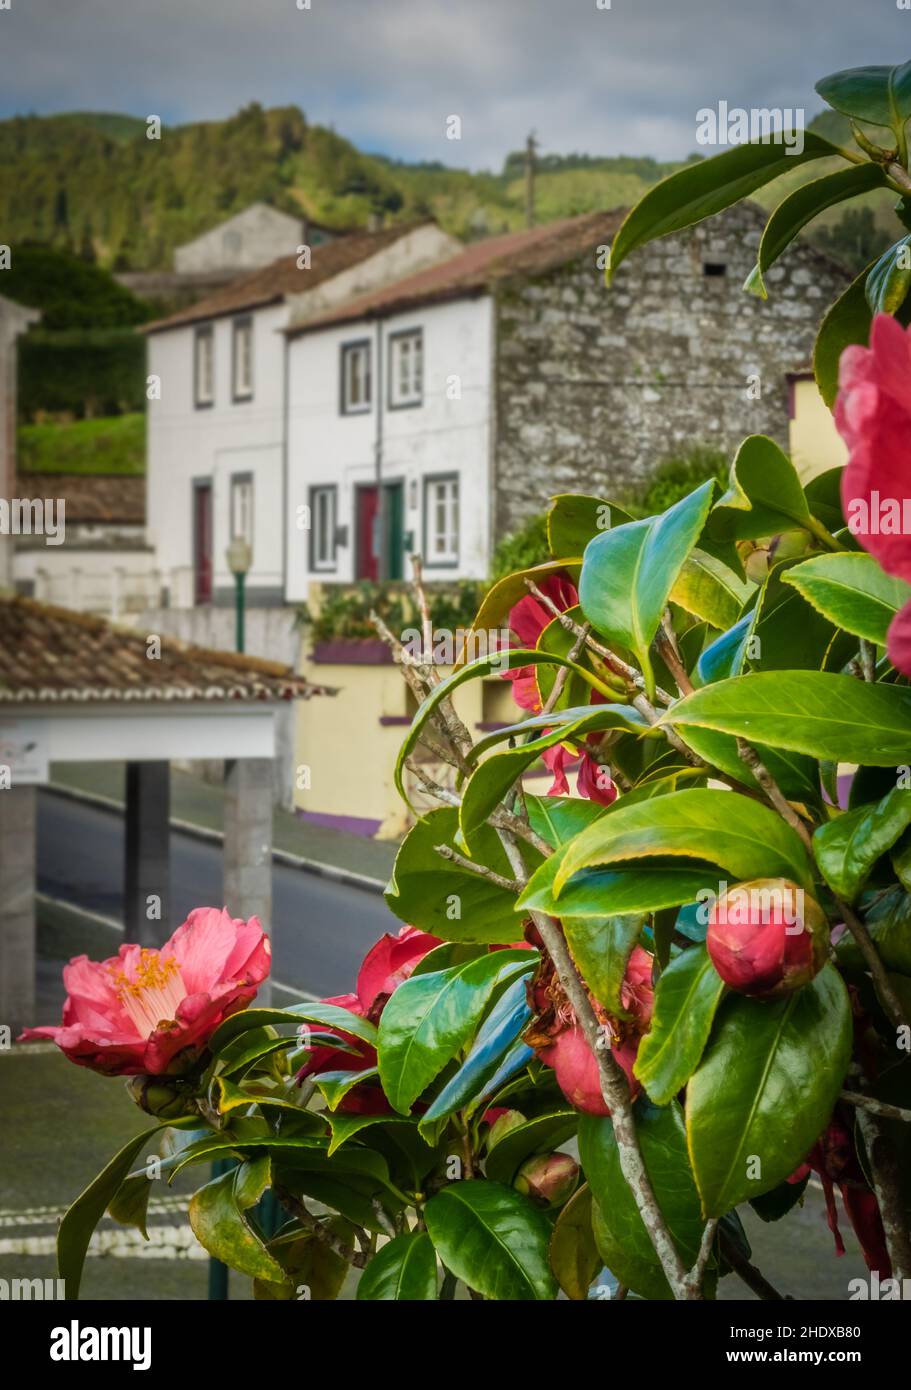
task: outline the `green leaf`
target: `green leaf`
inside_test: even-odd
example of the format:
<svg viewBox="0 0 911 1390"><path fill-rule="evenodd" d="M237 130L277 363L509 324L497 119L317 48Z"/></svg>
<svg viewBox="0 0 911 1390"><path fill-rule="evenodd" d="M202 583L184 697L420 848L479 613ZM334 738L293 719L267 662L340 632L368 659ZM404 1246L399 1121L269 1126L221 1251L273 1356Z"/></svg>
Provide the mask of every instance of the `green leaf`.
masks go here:
<svg viewBox="0 0 911 1390"><path fill-rule="evenodd" d="M362 1275L357 1288L356 1298L360 1301L432 1301L437 1299L437 1260L432 1242L427 1232L410 1232L395 1237L374 1256Z"/></svg>
<svg viewBox="0 0 911 1390"><path fill-rule="evenodd" d="M710 515L707 530L716 540L749 539L763 538L794 527L810 529L813 525L799 477L791 461L774 441L764 435L752 435L743 442L731 466L728 489L717 502Z"/></svg>
<svg viewBox="0 0 911 1390"><path fill-rule="evenodd" d="M532 828L554 848L561 846L603 814L607 808L597 803L576 797L548 797L526 796L526 803Z"/></svg>
<svg viewBox="0 0 911 1390"><path fill-rule="evenodd" d="M553 886L562 905L563 889L573 874L585 869L631 859L676 855L705 860L719 866L738 880L783 876L812 888L812 877L806 851L797 833L768 806L741 796L732 803L733 792L699 788L679 791L650 802L624 806L622 800L610 814L577 837L562 853Z"/></svg>
<svg viewBox="0 0 911 1390"><path fill-rule="evenodd" d="M810 1177L809 1171L802 1180L795 1182L786 1181L761 1196L751 1199L750 1204L760 1219L767 1223L771 1223L781 1219L802 1200Z"/></svg>
<svg viewBox="0 0 911 1390"><path fill-rule="evenodd" d="M314 1077L316 1085L323 1096L330 1111L334 1111L351 1089L363 1082L378 1078L379 1073L375 1066L359 1071L336 1070L324 1072Z"/></svg>
<svg viewBox="0 0 911 1390"><path fill-rule="evenodd" d="M802 153L790 152L783 143L753 143L741 145L677 171L649 190L627 216L612 245L608 278L609 283L622 261L636 248L650 241L690 226L716 214L748 197L759 188L807 162L839 154L838 148L807 130Z"/></svg>
<svg viewBox="0 0 911 1390"><path fill-rule="evenodd" d="M681 952L663 972L658 983L651 1027L641 1042L633 1071L655 1104L666 1105L685 1086L698 1065L709 1037L717 1008L726 988L715 970L704 946L695 946Z"/></svg>
<svg viewBox="0 0 911 1390"><path fill-rule="evenodd" d="M547 859L532 876L516 903L516 910L522 913L538 911L567 920L590 918L604 919L606 913L621 915L655 911L692 901L706 884L707 872L705 868L649 863L636 868L607 871L587 871L574 875L561 889L558 898L554 891L554 880L563 858L558 853Z"/></svg>
<svg viewBox="0 0 911 1390"><path fill-rule="evenodd" d="M604 704L573 709L537 717L515 726L508 732L517 737L524 732L551 730L487 759L476 768L463 792L459 818L462 833L469 845L478 830L485 824L489 814L502 800L517 779L540 758L542 751L564 742L584 740L589 733L610 729L624 729L642 736L659 737L637 711L628 706ZM477 744L470 757L473 763L482 747Z"/></svg>
<svg viewBox="0 0 911 1390"><path fill-rule="evenodd" d="M292 1024L297 1028L312 1023L350 1034L374 1046L377 1031L372 1023L339 1006L320 1002L309 1002L284 1009L250 1008L232 1015L223 1022L210 1039L208 1048L215 1056L229 1042L248 1030L261 1028L267 1025Z"/></svg>
<svg viewBox="0 0 911 1390"><path fill-rule="evenodd" d="M872 267L866 280L865 293L872 316L882 313L896 314L906 300L911 283L911 265L909 261L909 249L911 245L911 233L890 246Z"/></svg>
<svg viewBox="0 0 911 1390"><path fill-rule="evenodd" d="M583 494L562 494L553 498L547 517L548 548L556 561L565 556L580 557L588 541L601 532L631 520L630 515L615 503Z"/></svg>
<svg viewBox="0 0 911 1390"><path fill-rule="evenodd" d="M757 742L806 754L811 757L893 768L911 761L911 690L901 686L860 682L851 676L825 672L794 671L790 672L764 672L717 682L699 690L674 705L658 722L674 724L685 740L688 725L714 729Z"/></svg>
<svg viewBox="0 0 911 1390"><path fill-rule="evenodd" d="M760 1001L733 994L724 1003L706 1053L687 1087L687 1124L689 1151L706 1216L720 1216L738 1204L776 1188L802 1161L828 1122L846 1073L852 1045L852 1012L846 988L835 968L827 964L811 983L780 1001Z"/></svg>
<svg viewBox="0 0 911 1390"><path fill-rule="evenodd" d="M551 1228L544 1215L512 1189L484 1180L476 1179L450 1184L428 1202L424 1213L431 1240L444 1265L458 1278L488 1299L512 1301L553 1300L558 1290L549 1264L548 1249Z"/></svg>
<svg viewBox="0 0 911 1390"><path fill-rule="evenodd" d="M740 579L731 569L713 556L696 548L685 562L670 592L670 601L722 632L737 622L742 609L754 590L753 585Z"/></svg>
<svg viewBox="0 0 911 1390"><path fill-rule="evenodd" d="M848 902L854 901L878 859L895 844L911 822L911 789L895 787L877 803L843 813L816 830L813 837L814 852L819 867L833 892Z"/></svg>
<svg viewBox="0 0 911 1390"><path fill-rule="evenodd" d="M408 1117L393 1117L383 1114L374 1115L342 1112L330 1112L326 1117L331 1130L331 1139L326 1156L331 1159L347 1141L363 1130L379 1125L388 1126L393 1124L404 1125L415 1123Z"/></svg>
<svg viewBox="0 0 911 1390"><path fill-rule="evenodd" d="M825 403L830 409L834 407L839 387L839 367L842 354L847 346L868 343L873 316L866 298L866 284L875 260L859 275L831 307L820 325L814 348L814 371L818 387Z"/></svg>
<svg viewBox="0 0 911 1390"><path fill-rule="evenodd" d="M278 1283L284 1280L283 1270L244 1217L244 1207L251 1205L243 1191L244 1167L232 1169L201 1188L191 1198L189 1212L190 1225L196 1238L211 1255L229 1267L252 1277Z"/></svg>
<svg viewBox="0 0 911 1390"><path fill-rule="evenodd" d="M518 1169L527 1157L535 1154L554 1151L576 1134L577 1111L565 1108L535 1116L511 1129L489 1151L485 1164L485 1174L488 1180L511 1185Z"/></svg>
<svg viewBox="0 0 911 1390"><path fill-rule="evenodd" d="M537 962L537 953L530 951L499 951L433 974L412 977L400 985L387 1002L380 1021L378 1045L379 1072L388 1101L400 1114L408 1114L412 1105L445 1066L472 1039L497 986L510 982L517 975L529 972Z"/></svg>
<svg viewBox="0 0 911 1390"><path fill-rule="evenodd" d="M292 1240L286 1236L270 1243L269 1250L279 1261L285 1277L282 1284L255 1278L253 1286L255 1300L288 1301L301 1299L305 1294L311 1301L331 1301L337 1298L344 1284L349 1268L347 1261L312 1232L301 1232ZM354 1234L348 1222L338 1217L319 1222L324 1230L341 1238L349 1245L353 1244Z"/></svg>
<svg viewBox="0 0 911 1390"><path fill-rule="evenodd" d="M788 799L814 803L819 801L819 790L816 761L806 755L774 749L762 744L754 744L755 749L763 763ZM738 754L736 740L733 736L689 725L683 736L687 745L701 758L747 787L758 789L760 784Z"/></svg>
<svg viewBox="0 0 911 1390"><path fill-rule="evenodd" d="M580 605L589 621L606 638L632 652L639 662L650 698L654 698L654 681L649 650L665 611L672 588L705 523L715 486L711 479L660 516L625 524L594 539L586 549L579 586Z"/></svg>
<svg viewBox="0 0 911 1390"><path fill-rule="evenodd" d="M131 1138L72 1204L68 1208L60 1224L57 1239L57 1259L58 1275L65 1280L66 1299L77 1299L86 1252L95 1228L121 1188L137 1155L145 1149L152 1138L169 1125L164 1124L153 1127Z"/></svg>
<svg viewBox="0 0 911 1390"><path fill-rule="evenodd" d="M496 672L534 665L554 664L566 668L582 678L586 684L611 700L617 693L604 684L588 669L557 654L525 649L513 649L508 652L500 652L479 658L456 670L436 686L420 705L398 754L395 771L395 785L407 804L403 781L404 766L419 741L421 733L436 708L460 686L470 680Z"/></svg>
<svg viewBox="0 0 911 1390"><path fill-rule="evenodd" d="M757 265L745 287L764 298L768 297L763 277L797 235L812 221L825 210L843 201L887 185L886 175L881 166L870 162L851 166L799 186L776 208L766 225L760 244Z"/></svg>
<svg viewBox="0 0 911 1390"><path fill-rule="evenodd" d="M840 628L881 646L885 644L888 627L898 610L911 600L911 584L886 574L871 554L846 552L816 556L797 565L782 576L784 583L792 585L820 612Z"/></svg>
<svg viewBox="0 0 911 1390"><path fill-rule="evenodd" d="M140 1231L145 1240L149 1239L147 1227L148 1206L152 1185L152 1178L145 1171L128 1176L108 1206L108 1215L122 1225L133 1226Z"/></svg>
<svg viewBox="0 0 911 1390"><path fill-rule="evenodd" d="M911 61L899 66L865 66L839 71L820 80L814 89L834 109L856 120L890 128L900 135L911 114Z"/></svg>
<svg viewBox="0 0 911 1390"><path fill-rule="evenodd" d="M579 1118L579 1148L582 1165L592 1191L599 1219L595 1223L595 1233L603 1260L618 1280L646 1299L670 1299L672 1295L626 1179L621 1170L618 1148L611 1119L584 1114ZM637 1133L642 1155L656 1198L680 1255L688 1269L695 1263L704 1227L698 1195L687 1155L682 1109L675 1103L661 1109L639 1099L634 1108Z"/></svg>
<svg viewBox="0 0 911 1390"><path fill-rule="evenodd" d="M445 940L489 944L508 944L516 939L515 897L511 891L436 854L435 847L442 844L453 845L458 828L458 809L445 807L431 812L410 829L400 847L385 898L390 909L399 919ZM509 879L513 877L511 867L495 831L486 826L475 833L473 851L476 860Z"/></svg>
<svg viewBox="0 0 911 1390"><path fill-rule="evenodd" d="M585 1301L590 1287L600 1270L602 1263L594 1238L591 1188L585 1183L560 1210L550 1240L550 1263L561 1289L570 1300Z"/></svg>
<svg viewBox="0 0 911 1390"><path fill-rule="evenodd" d="M897 887L887 892L865 912L865 921L872 940L887 969L911 976L911 896ZM848 932L839 941L836 951L838 962L847 967L864 970L866 966L853 938Z"/></svg>
<svg viewBox="0 0 911 1390"><path fill-rule="evenodd" d="M638 940L647 918L642 913L628 916L607 917L601 920L584 918L564 920L564 930L571 954L587 985L599 1003L613 1016L622 1018L628 1015L621 1001L621 989L630 955Z"/></svg>
<svg viewBox="0 0 911 1390"><path fill-rule="evenodd" d="M565 574L575 581L581 562L581 549L576 557L549 561L529 569L515 572L496 582L486 593L473 624L472 633L488 633L505 625L510 611L520 600L528 596L526 580L530 579L537 584L555 574ZM473 650L470 633L466 642L465 655ZM464 664L461 657L458 665Z"/></svg>

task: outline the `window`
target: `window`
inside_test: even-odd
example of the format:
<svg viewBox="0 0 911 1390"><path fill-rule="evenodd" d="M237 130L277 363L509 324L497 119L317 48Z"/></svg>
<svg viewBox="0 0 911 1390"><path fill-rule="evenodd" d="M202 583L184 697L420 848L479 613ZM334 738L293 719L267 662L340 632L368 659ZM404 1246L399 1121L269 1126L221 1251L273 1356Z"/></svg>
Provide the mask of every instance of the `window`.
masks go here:
<svg viewBox="0 0 911 1390"><path fill-rule="evenodd" d="M451 566L458 564L459 540L459 481L456 475L425 479L425 561L430 566Z"/></svg>
<svg viewBox="0 0 911 1390"><path fill-rule="evenodd" d="M195 404L197 408L211 406L214 402L214 347L213 330L210 325L196 330L194 342L194 378Z"/></svg>
<svg viewBox="0 0 911 1390"><path fill-rule="evenodd" d="M370 344L367 340L355 343L347 344L342 347L341 366L341 410L343 414L361 413L369 410L371 405L371 363Z"/></svg>
<svg viewBox="0 0 911 1390"><path fill-rule="evenodd" d="M726 276L727 270L726 264L718 262L703 262L703 275L708 278L720 278Z"/></svg>
<svg viewBox="0 0 911 1390"><path fill-rule="evenodd" d="M230 539L243 538L252 548L254 535L253 530L253 478L251 474L237 474L231 478L231 496Z"/></svg>
<svg viewBox="0 0 911 1390"><path fill-rule="evenodd" d="M421 405L423 396L423 335L421 329L392 335L389 341L389 407L393 409Z"/></svg>
<svg viewBox="0 0 911 1390"><path fill-rule="evenodd" d="M250 318L233 321L232 395L235 401L242 401L251 399L253 395L253 326Z"/></svg>
<svg viewBox="0 0 911 1390"><path fill-rule="evenodd" d="M311 571L331 571L336 569L336 534L337 488L333 486L321 486L310 489L311 530Z"/></svg>

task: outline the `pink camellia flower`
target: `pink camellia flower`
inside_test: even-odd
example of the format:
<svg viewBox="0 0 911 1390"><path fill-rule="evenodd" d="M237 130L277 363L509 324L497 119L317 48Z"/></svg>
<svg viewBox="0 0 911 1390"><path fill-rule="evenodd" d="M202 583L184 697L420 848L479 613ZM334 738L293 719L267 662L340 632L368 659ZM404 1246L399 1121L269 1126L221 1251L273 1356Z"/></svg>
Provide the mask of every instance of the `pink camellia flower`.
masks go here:
<svg viewBox="0 0 911 1390"><path fill-rule="evenodd" d="M843 352L840 365L840 392L835 411L836 424L851 454L842 476L842 501L850 531L889 574L911 582L911 348L911 333L889 315L879 314L873 323L869 348L853 345ZM911 604L907 605L893 618L888 637L888 655L893 664L905 674L911 674Z"/></svg>
<svg viewBox="0 0 911 1390"><path fill-rule="evenodd" d="M270 945L258 919L236 920L223 909L197 908L159 951L135 945L122 945L117 956L93 963L84 955L74 958L63 971L67 993L61 1026L27 1028L19 1040L52 1039L73 1062L110 1075L157 1075L180 1073L182 1061L191 1063L222 1020L249 1004L270 968Z"/></svg>
<svg viewBox="0 0 911 1390"><path fill-rule="evenodd" d="M760 879L735 885L715 901L710 912L706 942L708 953L717 972L729 987L751 997L776 998L792 992L811 981L829 958L829 934L827 920L819 905L795 884L785 879Z"/></svg>
<svg viewBox="0 0 911 1390"><path fill-rule="evenodd" d="M530 593L513 606L509 615L509 626L519 640L520 646L534 649L543 631L553 620L553 614ZM542 703L537 681L536 667L530 666L518 668L504 672L502 677L513 682L513 698L520 707L534 714L541 712ZM577 589L565 575L558 573L541 579L537 587L564 613L579 603Z"/></svg>
<svg viewBox="0 0 911 1390"><path fill-rule="evenodd" d="M396 988L409 977L420 960L431 950L441 944L440 940L411 926L404 926L397 935L384 934L368 952L359 971L355 993L328 998L321 1002L337 1005L360 1017L378 1022L387 1001ZM325 1044L312 1049L307 1061L297 1073L296 1080L301 1085L306 1079L334 1070L361 1071L376 1067L377 1057L373 1047L342 1029L332 1031L345 1048ZM338 1104L338 1110L347 1113L378 1114L393 1113L380 1087L366 1083L355 1085ZM356 1052L347 1051L348 1047L357 1048Z"/></svg>
<svg viewBox="0 0 911 1390"><path fill-rule="evenodd" d="M535 981L529 985L529 1001L537 1017L525 1034L526 1043L534 1048L539 1059L554 1070L557 1082L566 1098L575 1108L594 1115L606 1116L611 1113L602 1096L596 1057L585 1037L551 963L543 964ZM621 1002L631 1017L619 1021L609 1016L595 1002L595 1008L614 1059L625 1073L634 1098L642 1088L633 1073L640 1040L650 1025L654 1002L651 974L653 957L638 944L631 953L621 990Z"/></svg>

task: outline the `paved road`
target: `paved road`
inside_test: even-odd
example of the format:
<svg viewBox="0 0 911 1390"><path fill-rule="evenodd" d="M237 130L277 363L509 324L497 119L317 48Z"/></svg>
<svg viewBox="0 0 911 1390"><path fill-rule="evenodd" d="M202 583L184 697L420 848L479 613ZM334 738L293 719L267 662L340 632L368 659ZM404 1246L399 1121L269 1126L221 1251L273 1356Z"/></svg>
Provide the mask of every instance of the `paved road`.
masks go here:
<svg viewBox="0 0 911 1390"><path fill-rule="evenodd" d="M276 864L273 870L273 919L274 979L320 997L353 990L357 967L369 947L385 931L397 931L402 924L390 914L381 895L308 872ZM118 918L122 917L123 818L116 812L84 805L42 790L38 807L38 890L100 914ZM177 925L194 906L222 904L221 848L179 832L171 832L171 920Z"/></svg>

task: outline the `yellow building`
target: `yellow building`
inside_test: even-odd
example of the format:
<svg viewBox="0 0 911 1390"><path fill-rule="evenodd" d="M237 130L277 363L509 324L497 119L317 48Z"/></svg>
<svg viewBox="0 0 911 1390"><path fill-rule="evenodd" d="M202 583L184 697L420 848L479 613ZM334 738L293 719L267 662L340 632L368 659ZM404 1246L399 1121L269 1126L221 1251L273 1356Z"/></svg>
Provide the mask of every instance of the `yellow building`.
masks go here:
<svg viewBox="0 0 911 1390"><path fill-rule="evenodd" d="M808 367L790 375L790 450L792 459L803 483L832 468L843 466L847 461L847 449L836 428L833 416L819 392L812 370Z"/></svg>

